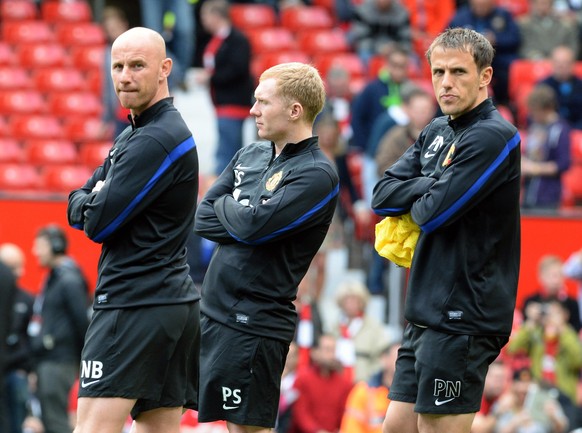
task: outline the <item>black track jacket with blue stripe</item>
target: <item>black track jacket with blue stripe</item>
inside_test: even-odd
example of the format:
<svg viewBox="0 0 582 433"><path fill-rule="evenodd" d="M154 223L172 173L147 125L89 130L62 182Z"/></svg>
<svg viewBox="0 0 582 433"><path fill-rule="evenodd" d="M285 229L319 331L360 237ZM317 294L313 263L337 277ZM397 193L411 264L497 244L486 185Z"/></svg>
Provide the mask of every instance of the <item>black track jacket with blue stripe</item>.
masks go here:
<svg viewBox="0 0 582 433"><path fill-rule="evenodd" d="M200 203L196 214L195 229L200 235L218 243L203 282L201 312L218 322L243 332L290 342L294 335L297 317L292 301L296 298L297 288L326 235L336 207L339 187L339 181L335 168L319 148L317 137L312 137L295 144L288 144L276 159L273 143L254 143L239 150Z"/></svg>
<svg viewBox="0 0 582 433"><path fill-rule="evenodd" d="M165 98L146 110L134 119L134 124L125 129L117 138L108 156L83 187L70 192L67 213L70 226L86 231L86 235L95 242L102 243L94 305L94 309L117 308L185 303L201 299L188 273L189 269L186 259L186 241L193 229L198 191L198 159L196 146L191 133L178 111L173 107L172 98ZM92 192L93 188L100 179L106 182L100 191Z"/></svg>
<svg viewBox="0 0 582 433"><path fill-rule="evenodd" d="M410 322L447 333L478 335L506 336L510 334L517 289L520 253L520 137L515 127L502 118L488 98L471 111L451 121L447 115L434 119L422 132L416 142L395 164L388 168L374 189L372 206L376 214L383 216L398 215L409 212L421 229L410 271L405 306L405 318Z"/></svg>

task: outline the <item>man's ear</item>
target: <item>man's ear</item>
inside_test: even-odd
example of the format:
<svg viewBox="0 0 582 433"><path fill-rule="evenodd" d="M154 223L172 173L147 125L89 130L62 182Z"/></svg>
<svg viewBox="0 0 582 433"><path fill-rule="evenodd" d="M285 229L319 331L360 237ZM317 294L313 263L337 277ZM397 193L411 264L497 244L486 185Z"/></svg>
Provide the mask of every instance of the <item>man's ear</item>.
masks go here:
<svg viewBox="0 0 582 433"><path fill-rule="evenodd" d="M493 68L490 66L488 66L481 71L480 76L480 88L482 88L487 87L490 83L492 79L493 72Z"/></svg>
<svg viewBox="0 0 582 433"><path fill-rule="evenodd" d="M290 114L290 120L296 120L302 117L304 110L302 106L299 102L295 102L291 105Z"/></svg>
<svg viewBox="0 0 582 433"><path fill-rule="evenodd" d="M167 79L169 76L171 72L173 64L173 62L171 58L166 58L162 61L161 72L161 78L163 78Z"/></svg>

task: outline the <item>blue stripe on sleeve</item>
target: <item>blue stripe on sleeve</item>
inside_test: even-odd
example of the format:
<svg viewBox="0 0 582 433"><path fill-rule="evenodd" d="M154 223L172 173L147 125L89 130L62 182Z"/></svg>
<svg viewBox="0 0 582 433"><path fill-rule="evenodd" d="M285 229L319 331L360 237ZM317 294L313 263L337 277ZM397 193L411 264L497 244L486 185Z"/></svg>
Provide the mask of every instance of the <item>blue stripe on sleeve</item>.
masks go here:
<svg viewBox="0 0 582 433"><path fill-rule="evenodd" d="M506 144L502 151L494 161L468 190L454 203L446 210L437 217L421 226L421 228L424 232L428 233L433 231L442 225L464 205L473 198L506 158L508 157L510 153L519 143L521 139L518 131L516 133Z"/></svg>
<svg viewBox="0 0 582 433"><path fill-rule="evenodd" d="M233 238L243 243L251 245L256 245L264 243L286 232L291 230L300 225L322 209L326 205L339 193L339 183L327 196L318 203L311 209L296 220L292 222L292 223L261 238L253 241L245 241L241 239L230 233Z"/></svg>
<svg viewBox="0 0 582 433"><path fill-rule="evenodd" d="M128 216L142 200L147 193L150 192L155 185L164 173L168 171L172 164L189 151L196 147L195 143L192 136L190 136L169 153L152 177L143 188L120 214L118 217L114 219L111 223L95 236L93 240L96 242L101 242L113 233L124 221Z"/></svg>
<svg viewBox="0 0 582 433"><path fill-rule="evenodd" d="M407 208L383 208L381 209L373 209L373 210L376 215L383 216L390 216L394 214L395 213L401 213L407 210Z"/></svg>

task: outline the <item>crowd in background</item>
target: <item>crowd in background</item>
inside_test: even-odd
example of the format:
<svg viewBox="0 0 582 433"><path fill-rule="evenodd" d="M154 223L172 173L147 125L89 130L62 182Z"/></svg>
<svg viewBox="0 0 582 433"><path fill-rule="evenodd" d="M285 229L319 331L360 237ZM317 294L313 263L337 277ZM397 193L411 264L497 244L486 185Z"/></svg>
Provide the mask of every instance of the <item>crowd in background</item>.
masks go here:
<svg viewBox="0 0 582 433"><path fill-rule="evenodd" d="M522 136L523 211L553 213L565 207L563 176L574 163L572 148L573 131L582 130L582 77L575 68L580 58L582 4L573 0L538 0L510 2L491 0L444 1L384 0L336 0L331 4L336 22L370 73L367 80L354 87L349 71L341 65L331 66L324 78L328 87L328 101L315 126L323 150L335 163L341 178L341 202L326 240L299 289L296 305L300 319L283 378L277 433L347 433L380 432L399 341L386 330L387 315L371 311L368 304L373 297L388 297L391 290L389 274L393 269L373 248L375 218L369 206L373 186L385 170L411 146L430 119L438 114L423 53L434 36L448 26L468 26L486 35L496 49L491 96L502 112L520 128ZM513 338L488 373L481 411L474 421L473 432L526 433L561 433L582 429L582 250L563 258L550 255L540 258L538 270L539 290L515 311ZM242 130L253 96L252 48L245 32L233 29L226 0L139 1L139 5L142 15L136 18L123 2L91 2L97 19L102 23L109 42L134 23L157 29L167 38L177 73L171 87L188 92L187 71L194 69L198 85L208 86L217 119L217 149L214 172L201 185L201 190L244 143ZM5 411L12 419L11 433L21 432L24 421L28 432L64 432L51 424L54 407L72 387L69 365L57 360L62 371L54 372L54 363L46 362L46 351L54 353L54 340L35 338L34 326L47 293L41 292L35 301L26 290L18 290L7 340ZM343 280L333 291L338 313L330 319L321 304L326 278L326 255L341 247L348 251L348 267L362 269L364 278ZM551 64L550 72L517 100L512 97L510 67L518 59L545 60ZM126 113L118 104L104 70L104 121L110 134L116 134L126 126ZM193 281L200 282L214 245L193 235L189 253ZM0 247L0 260L12 269L17 282L24 265L16 245ZM68 327L71 331L85 327L86 298L66 314L77 325ZM43 395L41 377L63 380L59 397ZM302 3L298 0L266 1L277 12ZM565 277L581 283L578 298L566 295ZM66 256L66 245L55 249L55 237L49 234L48 255ZM61 352L68 363L77 362L79 353ZM82 282L66 283L65 290L81 290ZM191 419L185 423L185 429L203 429ZM67 411L75 408L66 401ZM54 262L44 262L52 269Z"/></svg>

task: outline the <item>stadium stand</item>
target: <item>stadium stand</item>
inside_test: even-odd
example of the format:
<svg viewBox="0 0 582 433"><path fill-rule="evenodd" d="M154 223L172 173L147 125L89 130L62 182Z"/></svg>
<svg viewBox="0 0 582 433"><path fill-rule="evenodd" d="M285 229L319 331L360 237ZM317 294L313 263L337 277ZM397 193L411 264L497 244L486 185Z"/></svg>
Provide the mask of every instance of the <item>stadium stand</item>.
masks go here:
<svg viewBox="0 0 582 433"><path fill-rule="evenodd" d="M277 23L277 17L275 11L271 6L264 4L242 3L236 3L231 6L230 12L233 25L244 32L250 29L274 27Z"/></svg>

